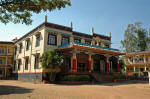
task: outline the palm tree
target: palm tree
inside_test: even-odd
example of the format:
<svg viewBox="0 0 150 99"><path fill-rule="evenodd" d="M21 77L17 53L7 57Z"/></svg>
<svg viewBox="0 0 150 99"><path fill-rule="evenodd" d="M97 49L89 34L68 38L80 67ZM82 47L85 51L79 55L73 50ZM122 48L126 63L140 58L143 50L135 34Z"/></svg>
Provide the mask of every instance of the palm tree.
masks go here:
<svg viewBox="0 0 150 99"><path fill-rule="evenodd" d="M44 72L48 72L49 74L49 80L53 82L54 81L55 81L56 72L57 73L61 71L61 69L60 68L64 60L64 58L61 52L54 50L49 50L49 51L42 53L44 54L40 57L40 61L43 69L44 69Z"/></svg>

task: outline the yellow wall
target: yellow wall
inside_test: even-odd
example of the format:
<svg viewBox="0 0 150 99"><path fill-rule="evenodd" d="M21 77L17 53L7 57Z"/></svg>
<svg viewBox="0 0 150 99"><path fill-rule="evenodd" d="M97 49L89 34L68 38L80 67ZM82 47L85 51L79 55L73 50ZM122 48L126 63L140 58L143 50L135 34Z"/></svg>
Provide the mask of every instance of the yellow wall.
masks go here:
<svg viewBox="0 0 150 99"><path fill-rule="evenodd" d="M35 56L33 56L37 53L39 53L41 57L43 53L43 52L47 51L51 49L55 49L58 48L59 45L61 45L61 39L63 35L69 36L71 44L74 40L74 36L73 38L72 32L64 31L60 30L47 27L44 27L40 29L28 36L24 38L15 44L16 47L17 45L17 52L15 57L14 58L16 61L16 66L18 66L18 59L21 59L22 63L20 69L21 70L16 70L12 72L17 73L17 72L20 73L27 73L42 72L42 68L40 63L40 68L38 69L34 69L34 64ZM55 33L57 36L57 46L53 45L49 45L47 44L48 40L48 34L52 34L50 33ZM35 47L36 41L36 34L39 34L39 32L41 36L40 41L40 45L39 47ZM28 71L24 69L25 65L25 57L29 57ZM26 40L29 39L30 39L30 47L28 51L26 51ZM23 44L22 53L19 53L19 44L21 43ZM96 41L94 37L93 39L91 39L93 45L96 44ZM85 43L85 39L87 38L82 38L81 41L83 43ZM110 42L112 41L106 40L103 41ZM103 40L102 38L101 40Z"/></svg>
<svg viewBox="0 0 150 99"><path fill-rule="evenodd" d="M10 75L9 70L10 69L12 69L13 65L13 60L14 48L14 44L0 44L0 49L4 49L4 54L2 53L0 53L0 59L1 59L3 63L4 64L0 65L1 66L0 70L2 70L2 74L0 74L0 77L5 77L5 74L7 74L8 77ZM10 66L10 68L9 69L4 66ZM5 72L6 70L6 73Z"/></svg>

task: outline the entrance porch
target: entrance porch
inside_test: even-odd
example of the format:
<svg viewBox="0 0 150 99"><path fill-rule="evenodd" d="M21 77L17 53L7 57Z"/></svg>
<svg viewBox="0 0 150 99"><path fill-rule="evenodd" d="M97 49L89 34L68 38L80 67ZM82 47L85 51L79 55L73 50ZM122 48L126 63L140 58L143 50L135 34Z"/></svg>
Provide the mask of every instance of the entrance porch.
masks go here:
<svg viewBox="0 0 150 99"><path fill-rule="evenodd" d="M120 72L119 55L121 55L125 54L115 49L99 47L95 46L93 46L81 43L69 43L71 44L62 45L64 46L59 46L58 50L62 52L64 52L63 53L65 57L63 69L64 69L63 73L92 73L105 73L109 74L111 72Z"/></svg>

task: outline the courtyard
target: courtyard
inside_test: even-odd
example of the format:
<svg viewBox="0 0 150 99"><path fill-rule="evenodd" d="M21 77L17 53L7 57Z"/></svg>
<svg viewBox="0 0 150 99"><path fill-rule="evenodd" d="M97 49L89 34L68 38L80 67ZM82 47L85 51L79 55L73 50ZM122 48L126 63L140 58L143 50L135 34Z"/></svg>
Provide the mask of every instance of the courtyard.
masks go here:
<svg viewBox="0 0 150 99"><path fill-rule="evenodd" d="M13 80L0 80L0 99L149 99L150 97L150 84L149 86L148 82L140 81L128 81L120 83L116 83L98 84L87 84L75 85L57 84L37 84L26 82L17 81Z"/></svg>

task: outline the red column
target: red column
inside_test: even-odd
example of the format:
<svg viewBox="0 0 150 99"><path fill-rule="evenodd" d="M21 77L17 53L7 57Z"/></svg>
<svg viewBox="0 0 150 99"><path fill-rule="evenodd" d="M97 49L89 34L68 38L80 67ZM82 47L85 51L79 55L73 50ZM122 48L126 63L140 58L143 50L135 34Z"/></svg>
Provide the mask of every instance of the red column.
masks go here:
<svg viewBox="0 0 150 99"><path fill-rule="evenodd" d="M109 62L107 60L106 65L106 70L108 74L109 72Z"/></svg>
<svg viewBox="0 0 150 99"><path fill-rule="evenodd" d="M89 67L89 72L91 72L91 60L88 61Z"/></svg>
<svg viewBox="0 0 150 99"><path fill-rule="evenodd" d="M77 68L77 64L76 53L73 53L72 66L72 72L75 73Z"/></svg>
<svg viewBox="0 0 150 99"><path fill-rule="evenodd" d="M106 62L106 70L108 74L109 72L109 57L107 57Z"/></svg>
<svg viewBox="0 0 150 99"><path fill-rule="evenodd" d="M120 65L118 60L117 67L117 71L119 74L120 70Z"/></svg>
<svg viewBox="0 0 150 99"><path fill-rule="evenodd" d="M89 72L91 72L91 66L92 60L92 56L93 55L89 54L89 58L88 62L89 68Z"/></svg>
<svg viewBox="0 0 150 99"><path fill-rule="evenodd" d="M72 64L73 62L72 71L75 72L76 72L76 61L77 63L76 59L73 59Z"/></svg>

